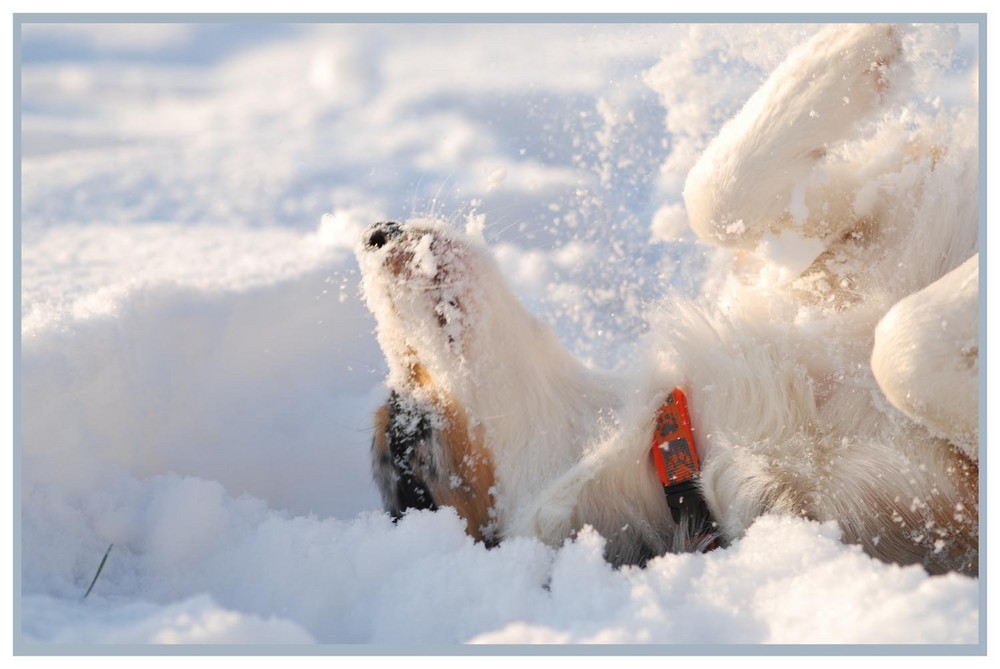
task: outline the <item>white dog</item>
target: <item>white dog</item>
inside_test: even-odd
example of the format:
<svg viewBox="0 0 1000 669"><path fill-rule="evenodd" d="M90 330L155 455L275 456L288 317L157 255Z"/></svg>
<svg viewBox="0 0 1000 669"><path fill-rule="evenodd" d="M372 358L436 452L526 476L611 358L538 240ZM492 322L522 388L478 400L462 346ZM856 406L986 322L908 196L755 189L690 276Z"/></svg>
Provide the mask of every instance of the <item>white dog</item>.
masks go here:
<svg viewBox="0 0 1000 669"><path fill-rule="evenodd" d="M960 116L930 129L907 116L901 27L861 25L829 28L792 53L720 133L688 175L684 196L691 226L705 241L734 249L734 272L712 301L668 300L658 308L637 374L612 375L586 368L565 351L552 332L518 304L483 244L424 220L372 225L358 250L366 299L378 322L378 337L389 364L390 399L377 415L373 454L376 479L390 513L450 504L464 517L471 535L488 543L527 534L557 546L586 524L607 538L607 558L615 564L639 564L668 550L696 550L737 539L761 513L785 513L840 524L845 539L890 562L978 573L978 184L977 118ZM658 455L691 438L701 469L681 495L671 488ZM671 443L655 448L654 430L664 426ZM664 404L678 387L689 405Z"/></svg>

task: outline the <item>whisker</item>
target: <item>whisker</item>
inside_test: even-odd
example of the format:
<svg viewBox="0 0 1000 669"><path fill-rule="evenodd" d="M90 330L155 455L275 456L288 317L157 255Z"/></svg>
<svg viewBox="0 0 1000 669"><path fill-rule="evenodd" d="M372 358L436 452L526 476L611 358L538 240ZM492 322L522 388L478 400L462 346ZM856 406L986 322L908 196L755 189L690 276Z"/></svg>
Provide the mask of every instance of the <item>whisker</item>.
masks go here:
<svg viewBox="0 0 1000 669"><path fill-rule="evenodd" d="M430 216L432 219L436 217L436 212L438 201L449 181L453 178L457 171L453 169L446 177L441 184L435 194L433 199L431 201L431 205Z"/></svg>
<svg viewBox="0 0 1000 669"><path fill-rule="evenodd" d="M501 235L508 230L521 222L518 220L514 220L508 225L498 231L493 231L497 236Z"/></svg>
<svg viewBox="0 0 1000 669"><path fill-rule="evenodd" d="M410 209L410 218L415 218L417 209L416 203L420 188L422 184L424 177L422 172L417 183L414 188L411 198Z"/></svg>

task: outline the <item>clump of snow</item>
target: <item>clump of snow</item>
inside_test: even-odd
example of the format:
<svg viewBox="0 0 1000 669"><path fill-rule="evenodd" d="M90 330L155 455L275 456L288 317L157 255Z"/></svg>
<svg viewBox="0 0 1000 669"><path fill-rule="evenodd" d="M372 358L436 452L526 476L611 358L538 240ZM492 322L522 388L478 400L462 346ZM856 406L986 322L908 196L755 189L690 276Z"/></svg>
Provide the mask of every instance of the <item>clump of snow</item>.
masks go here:
<svg viewBox="0 0 1000 669"><path fill-rule="evenodd" d="M466 219L466 225L464 231L467 237L479 243L485 243L484 233L486 220L485 215L470 212Z"/></svg>
<svg viewBox="0 0 1000 669"><path fill-rule="evenodd" d="M691 238L692 234L688 225L687 216L684 206L680 203L672 203L663 206L655 213L651 226L652 236L655 240L669 242Z"/></svg>
<svg viewBox="0 0 1000 669"><path fill-rule="evenodd" d="M413 266L416 271L426 277L432 278L437 274L438 270L437 261L431 250L431 244L434 238L429 234L425 234L413 248L414 252Z"/></svg>
<svg viewBox="0 0 1000 669"><path fill-rule="evenodd" d="M978 582L885 565L838 541L834 528L794 519L761 519L738 545L705 555L666 555L642 570L612 570L601 558L601 537L587 530L560 551L523 538L490 550L471 542L453 511L412 513L394 525L381 511L369 470L372 413L385 398L386 363L373 335L374 321L359 299L354 249L365 227L377 220L412 218L434 208L489 244L513 290L580 356L614 364L647 326L643 308L666 290L694 290L717 279L710 255L683 236L680 192L685 173L710 137L812 26L528 25L329 25L313 26L170 24L135 32L134 26L25 26L23 42L20 547L20 642L44 649L63 643L378 643L382 644L578 642L625 643L977 643ZM949 51L956 30L907 33L945 75L951 98L974 95L975 26ZM764 254L777 263L800 266L812 251L801 240L780 238ZM89 598L80 601L110 544L109 559Z"/></svg>
<svg viewBox="0 0 1000 669"><path fill-rule="evenodd" d="M501 167L493 171L488 175L487 182L487 191L493 191L500 187L506 178L507 174L507 170Z"/></svg>
<svg viewBox="0 0 1000 669"><path fill-rule="evenodd" d="M746 223L741 218L728 224L725 228L725 233L729 236L737 238L743 235L747 229Z"/></svg>
<svg viewBox="0 0 1000 669"><path fill-rule="evenodd" d="M807 237L797 230L790 228L786 228L777 233L766 233L761 240L756 250L757 255L767 262L769 269L777 270L782 283L793 280L802 274L826 248L823 241L814 237Z"/></svg>

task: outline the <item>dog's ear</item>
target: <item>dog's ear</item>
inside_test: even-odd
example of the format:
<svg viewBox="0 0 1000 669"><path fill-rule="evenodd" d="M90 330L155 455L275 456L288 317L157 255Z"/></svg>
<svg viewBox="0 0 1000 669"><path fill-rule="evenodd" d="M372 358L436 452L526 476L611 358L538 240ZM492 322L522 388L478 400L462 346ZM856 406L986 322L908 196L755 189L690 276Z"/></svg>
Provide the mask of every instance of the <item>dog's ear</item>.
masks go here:
<svg viewBox="0 0 1000 669"><path fill-rule="evenodd" d="M433 432L429 415L412 401L406 402L397 392L392 391L387 401L375 414L375 429L372 445L372 462L374 479L382 497L384 509L397 521L407 509L437 509L425 478L436 470L431 447Z"/></svg>
<svg viewBox="0 0 1000 669"><path fill-rule="evenodd" d="M490 546L497 544L494 505L495 470L491 454L482 442L482 435L473 436L463 409L446 400L439 406L425 404L411 396L393 391L386 402L376 413L372 452L373 474L387 512L397 521L408 509L436 509L440 506L451 506L466 523L468 535Z"/></svg>

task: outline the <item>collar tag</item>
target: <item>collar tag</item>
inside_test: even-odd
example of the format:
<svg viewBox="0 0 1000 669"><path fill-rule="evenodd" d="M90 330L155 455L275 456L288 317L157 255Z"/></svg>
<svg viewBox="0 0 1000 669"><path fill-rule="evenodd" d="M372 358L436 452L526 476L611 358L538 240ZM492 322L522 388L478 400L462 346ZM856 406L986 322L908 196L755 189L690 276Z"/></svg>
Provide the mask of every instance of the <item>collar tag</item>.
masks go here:
<svg viewBox="0 0 1000 669"><path fill-rule="evenodd" d="M693 438L685 393L679 388L675 388L667 397L658 411L652 436L651 451L658 477L663 485L667 503L675 524L686 523L689 536L705 551L716 547L714 524L697 482L700 477L700 466Z"/></svg>
<svg viewBox="0 0 1000 669"><path fill-rule="evenodd" d="M700 468L693 440L687 406L686 397L680 388L675 388L667 397L657 414L652 441L653 456L659 478L665 487L690 481L700 475Z"/></svg>

